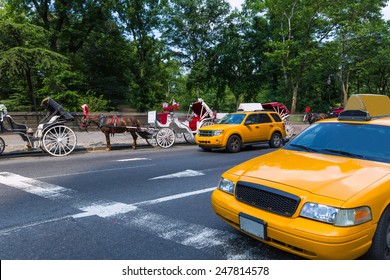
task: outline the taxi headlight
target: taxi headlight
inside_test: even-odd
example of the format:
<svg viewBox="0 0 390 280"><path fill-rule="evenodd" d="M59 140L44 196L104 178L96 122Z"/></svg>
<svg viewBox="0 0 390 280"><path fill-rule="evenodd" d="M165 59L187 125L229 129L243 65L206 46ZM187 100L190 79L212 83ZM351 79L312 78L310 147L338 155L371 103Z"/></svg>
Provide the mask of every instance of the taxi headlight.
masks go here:
<svg viewBox="0 0 390 280"><path fill-rule="evenodd" d="M230 194L234 194L234 183L231 181L224 178L221 178L218 185L218 189L228 193Z"/></svg>
<svg viewBox="0 0 390 280"><path fill-rule="evenodd" d="M222 134L223 132L223 130L214 130L212 134L214 136L218 136Z"/></svg>
<svg viewBox="0 0 390 280"><path fill-rule="evenodd" d="M304 204L303 208L301 209L300 216L312 219L342 227L357 225L371 220L372 218L371 211L369 207L361 207L350 209L341 209L333 207L320 204L314 203L309 202Z"/></svg>

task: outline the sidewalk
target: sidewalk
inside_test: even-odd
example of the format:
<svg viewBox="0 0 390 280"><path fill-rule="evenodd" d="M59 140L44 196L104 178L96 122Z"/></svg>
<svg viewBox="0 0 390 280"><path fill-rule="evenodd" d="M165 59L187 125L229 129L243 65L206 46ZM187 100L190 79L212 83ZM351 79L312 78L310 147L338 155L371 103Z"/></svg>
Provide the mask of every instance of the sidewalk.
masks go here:
<svg viewBox="0 0 390 280"><path fill-rule="evenodd" d="M74 131L76 135L77 139L77 145L75 150L90 151L105 150L106 144L105 136L102 132L98 131L84 132L86 131ZM17 153L22 152L30 152L27 148L27 143L23 141L21 137L17 134L0 134L0 136L4 141L6 146L3 154ZM110 137L111 143L113 149L131 149L133 141L131 134L116 134ZM294 124L295 130L295 134L298 134L309 125L305 124ZM145 139L138 137L137 142L137 146L149 146ZM175 143L186 143L185 139L177 137ZM41 151L40 149L36 149L31 152Z"/></svg>

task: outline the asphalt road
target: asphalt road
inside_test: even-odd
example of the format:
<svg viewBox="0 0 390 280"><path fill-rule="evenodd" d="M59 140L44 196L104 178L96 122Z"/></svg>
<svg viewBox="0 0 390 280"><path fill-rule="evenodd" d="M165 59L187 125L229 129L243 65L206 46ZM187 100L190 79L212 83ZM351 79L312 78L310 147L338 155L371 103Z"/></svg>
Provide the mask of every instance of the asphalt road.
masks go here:
<svg viewBox="0 0 390 280"><path fill-rule="evenodd" d="M92 260L191 260L260 259L298 259L294 255L288 254L258 242L240 233L223 222L214 214L210 202L210 196L222 173L229 168L243 161L271 151L267 146L260 146L235 154L220 152L205 152L194 145L183 144L164 149L144 146L134 151L128 149L124 150L85 152L80 151L59 158L40 153L17 157L3 158L0 162L0 259L53 260L81 259Z"/></svg>

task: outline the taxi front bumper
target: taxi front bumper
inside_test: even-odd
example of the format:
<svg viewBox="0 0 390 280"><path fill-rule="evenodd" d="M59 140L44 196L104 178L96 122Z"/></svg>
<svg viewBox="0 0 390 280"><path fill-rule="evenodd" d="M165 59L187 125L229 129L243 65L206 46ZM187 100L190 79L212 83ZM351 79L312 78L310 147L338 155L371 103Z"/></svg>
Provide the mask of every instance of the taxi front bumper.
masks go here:
<svg viewBox="0 0 390 280"><path fill-rule="evenodd" d="M196 144L202 147L217 148L222 148L226 146L226 141L224 141L224 139L223 135L215 136L211 136L207 137L203 136L198 136L198 134L195 138Z"/></svg>
<svg viewBox="0 0 390 280"><path fill-rule="evenodd" d="M300 217L285 217L259 209L243 203L236 200L234 196L219 190L215 190L212 195L212 206L217 215L226 222L242 232L251 236L262 242L285 251L310 259L355 259L367 252L371 245L371 242L377 226L369 222L358 226L350 227L336 227L332 225ZM264 239L251 235L241 229L239 219L240 214L244 214L264 221L266 234Z"/></svg>

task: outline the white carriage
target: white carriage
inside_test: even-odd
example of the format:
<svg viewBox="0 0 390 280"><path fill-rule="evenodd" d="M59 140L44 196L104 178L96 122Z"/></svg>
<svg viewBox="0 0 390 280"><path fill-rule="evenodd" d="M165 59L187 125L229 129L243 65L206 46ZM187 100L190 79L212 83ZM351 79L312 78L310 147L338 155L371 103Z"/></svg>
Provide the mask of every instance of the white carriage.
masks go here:
<svg viewBox="0 0 390 280"><path fill-rule="evenodd" d="M148 111L148 117L149 131L156 131L149 137L141 136L151 145L157 145L163 148L170 148L175 142L176 138L184 138L187 142L191 143L195 142L194 136L199 128L204 126L213 124L216 115L200 97L196 102L191 103L187 116L185 118L178 116L180 115L174 112L179 109L179 103L177 103L173 100L171 104L165 103L163 105L163 113L158 113L155 111Z"/></svg>

